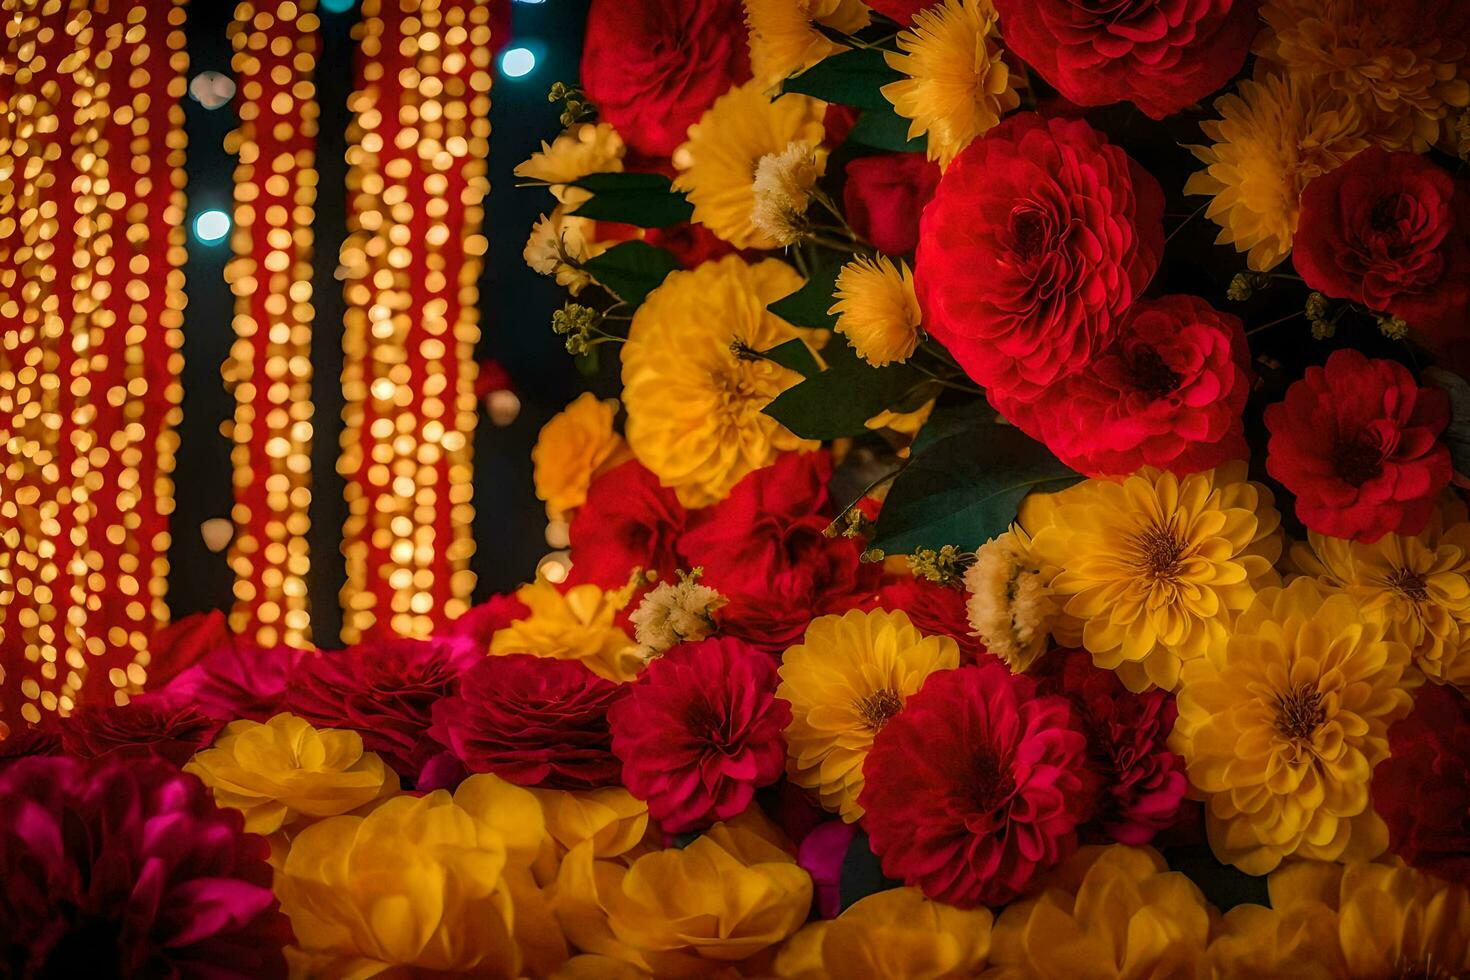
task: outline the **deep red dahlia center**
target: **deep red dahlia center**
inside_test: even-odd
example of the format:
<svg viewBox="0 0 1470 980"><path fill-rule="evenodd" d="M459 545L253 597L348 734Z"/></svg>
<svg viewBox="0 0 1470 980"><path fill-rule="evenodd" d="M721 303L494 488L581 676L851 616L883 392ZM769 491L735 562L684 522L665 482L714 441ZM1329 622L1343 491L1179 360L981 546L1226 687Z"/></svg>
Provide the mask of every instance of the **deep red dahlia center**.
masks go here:
<svg viewBox="0 0 1470 980"><path fill-rule="evenodd" d="M1361 437L1341 439L1336 443L1332 453L1332 461L1336 474L1345 482L1354 487L1359 487L1380 475L1383 467L1383 451L1374 439Z"/></svg>
<svg viewBox="0 0 1470 980"><path fill-rule="evenodd" d="M1181 378L1154 348L1145 346L1134 350L1128 360L1128 377L1132 385L1141 392L1148 394L1156 398L1162 398L1176 391L1180 384Z"/></svg>
<svg viewBox="0 0 1470 980"><path fill-rule="evenodd" d="M981 751L972 758L969 775L968 796L975 813L982 815L990 814L1009 800L1016 790L1014 779L1008 767L994 754Z"/></svg>
<svg viewBox="0 0 1470 980"><path fill-rule="evenodd" d="M1033 206L1028 205L1015 208L1010 216L1010 229L1013 252L1024 261L1032 260L1045 251L1050 237L1050 221L1044 213Z"/></svg>

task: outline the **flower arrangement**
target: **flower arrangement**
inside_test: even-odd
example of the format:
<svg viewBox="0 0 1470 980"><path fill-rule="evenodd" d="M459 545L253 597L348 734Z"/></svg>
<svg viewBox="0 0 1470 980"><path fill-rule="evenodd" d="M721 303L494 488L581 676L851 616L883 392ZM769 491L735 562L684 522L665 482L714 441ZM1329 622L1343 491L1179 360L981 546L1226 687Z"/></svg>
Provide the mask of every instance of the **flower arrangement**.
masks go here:
<svg viewBox="0 0 1470 980"><path fill-rule="evenodd" d="M1445 977L1470 975L1470 381L1470 39L1470 8L1450 0L1131 0L1103 5L1051 0L592 0L580 85L553 88L564 130L517 170L550 195L524 256L572 294L551 325L589 375L616 357L621 397L581 396L544 428L534 454L536 492L570 541L566 564L420 639L373 638L345 651L258 650L208 620L176 627L152 650L151 690L0 742L0 973L37 974L560 977Z"/></svg>

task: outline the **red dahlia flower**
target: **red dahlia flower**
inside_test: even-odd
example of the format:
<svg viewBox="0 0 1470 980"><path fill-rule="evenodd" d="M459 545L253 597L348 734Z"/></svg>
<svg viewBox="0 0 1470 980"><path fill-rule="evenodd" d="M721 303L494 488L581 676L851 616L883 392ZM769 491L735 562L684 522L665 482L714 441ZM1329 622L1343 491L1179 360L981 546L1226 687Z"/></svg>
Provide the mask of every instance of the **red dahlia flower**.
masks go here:
<svg viewBox="0 0 1470 980"><path fill-rule="evenodd" d="M21 759L0 772L0 928L0 971L19 977L249 978L286 976L282 946L291 940L291 931L272 894L267 840L245 833L239 811L216 808L201 781L157 759L86 761L61 757Z"/></svg>
<svg viewBox="0 0 1470 980"><path fill-rule="evenodd" d="M1059 863L1077 848L1077 827L1086 821L1094 806L1097 778L1088 765L1087 742L1069 702L1063 697L1038 695L1034 680L993 663L935 673L878 734L864 765L863 823L885 875L922 889L930 898L960 907L1005 904L1024 892L1034 877Z"/></svg>
<svg viewBox="0 0 1470 980"><path fill-rule="evenodd" d="M1470 310L1470 194L1445 169L1413 152L1389 153L1374 146L1308 184L1302 195L1299 227L1293 242L1293 262L1308 286L1329 296L1346 299L1405 320L1420 339L1464 342L1467 314Z"/></svg>
<svg viewBox="0 0 1470 980"><path fill-rule="evenodd" d="M1056 381L1084 367L1116 338L1120 317L1151 280L1163 250L1163 194L1156 180L1083 120L1045 119L1033 113L1013 115L964 150L952 163L922 218L915 282L928 329L987 391L992 404L1018 424L1027 424L1021 413Z"/></svg>
<svg viewBox="0 0 1470 980"><path fill-rule="evenodd" d="M7 737L0 741L0 769L20 759L38 756L53 756L63 754L63 748L59 726L51 723L36 726L24 725L10 732Z"/></svg>
<svg viewBox="0 0 1470 980"><path fill-rule="evenodd" d="M613 754L607 711L627 690L626 686L600 678L580 663L525 655L487 656L464 673L457 693L433 704L433 736L452 751L470 772L489 772L520 785L564 789L584 789L617 784L622 766Z"/></svg>
<svg viewBox="0 0 1470 980"><path fill-rule="evenodd" d="M87 758L115 756L122 758L158 757L180 766L212 741L222 723L190 707L163 703L134 702L125 705L82 706L62 723L61 734L63 749L69 754Z"/></svg>
<svg viewBox="0 0 1470 980"><path fill-rule="evenodd" d="M778 677L773 659L746 643L723 637L679 646L650 664L608 715L613 735L613 750L623 762L623 780L630 793L648 803L650 815L671 834L694 830L737 816L749 806L757 788L776 782L784 772L786 751L782 731L790 721L789 704L773 697Z"/></svg>
<svg viewBox="0 0 1470 980"><path fill-rule="evenodd" d="M895 256L912 252L918 244L920 216L925 206L933 197L940 181L940 168L921 153L894 153L859 158L849 161L845 168L844 204L847 216L853 228L884 254Z"/></svg>
<svg viewBox="0 0 1470 980"><path fill-rule="evenodd" d="M831 475L831 459L826 453L785 454L774 464L747 475L724 501L693 516L693 525L678 543L685 568L703 567L702 583L719 591L730 602L715 613L721 632L739 638L775 654L798 641L813 618L854 608L876 588L881 573L877 565L861 563L859 545L850 539L826 537L824 531L836 515L827 486Z"/></svg>
<svg viewBox="0 0 1470 980"><path fill-rule="evenodd" d="M722 93L751 78L741 0L593 0L588 13L580 78L590 100L597 105L602 120L612 124L632 148L651 155L668 157L685 139L687 129Z"/></svg>
<svg viewBox="0 0 1470 980"><path fill-rule="evenodd" d="M1470 702L1454 687L1426 684L1416 692L1413 713L1389 729L1390 755L1374 770L1371 787L1374 808L1389 826L1390 850L1409 864L1452 881L1470 885Z"/></svg>
<svg viewBox="0 0 1470 980"><path fill-rule="evenodd" d="M575 583L590 582L607 589L625 585L635 567L658 573L660 580L674 580L678 562L674 546L686 523L686 512L673 491L661 486L656 476L636 460L621 464L594 479L587 493L586 503L578 509L570 525L572 579Z"/></svg>
<svg viewBox="0 0 1470 980"><path fill-rule="evenodd" d="M1241 320L1191 296L1175 295L1137 302L1130 310L1114 343L1079 371L1047 391L1033 412L1037 433L1065 464L1091 476L1128 474L1149 465L1184 475L1248 456L1241 416L1249 395L1251 374L1249 352Z"/></svg>
<svg viewBox="0 0 1470 980"><path fill-rule="evenodd" d="M1368 358L1353 349L1334 351L1324 367L1308 367L1303 378L1290 386L1284 401L1267 407L1264 418L1271 433L1266 463L1269 474L1296 495L1296 515L1309 529L1328 536L1371 542L1388 532L1409 536L1421 532L1432 514L1436 498L1450 481L1452 470L1449 451L1438 438L1449 421L1449 402L1444 390L1419 387L1408 370L1395 362Z"/></svg>
<svg viewBox="0 0 1470 980"><path fill-rule="evenodd" d="M963 662L973 663L989 656L983 642L971 632L966 605L968 596L963 588L952 588L910 575L883 584L873 605L879 608L904 611L922 634L947 636L955 640L960 648Z"/></svg>
<svg viewBox="0 0 1470 980"><path fill-rule="evenodd" d="M995 0L1006 45L1070 101L1087 107L1129 100L1156 120L1181 110L1223 87L1241 69L1258 28L1258 0Z"/></svg>
<svg viewBox="0 0 1470 980"><path fill-rule="evenodd" d="M147 692L136 700L140 703L162 703L175 706L190 706L215 719L226 722L242 718L263 722L284 709L289 678L302 658L313 659L318 655L283 646L265 649L236 637L230 643L212 648L161 687Z"/></svg>

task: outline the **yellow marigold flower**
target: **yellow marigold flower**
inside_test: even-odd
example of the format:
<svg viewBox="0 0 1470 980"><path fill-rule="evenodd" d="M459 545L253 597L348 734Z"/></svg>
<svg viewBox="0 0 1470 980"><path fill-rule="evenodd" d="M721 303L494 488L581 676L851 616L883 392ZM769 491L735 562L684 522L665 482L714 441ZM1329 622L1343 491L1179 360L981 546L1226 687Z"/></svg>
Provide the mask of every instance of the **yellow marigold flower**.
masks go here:
<svg viewBox="0 0 1470 980"><path fill-rule="evenodd" d="M774 258L750 265L734 254L688 271L673 271L636 312L621 356L628 439L637 458L678 494L685 507L703 507L723 499L744 475L773 462L781 451L815 448L816 443L801 440L761 410L782 391L802 380L800 375L757 354L805 333L766 311L766 305L796 290L802 282L798 273Z"/></svg>
<svg viewBox="0 0 1470 980"><path fill-rule="evenodd" d="M1268 488L1245 480L1245 464L1231 464L1181 478L1149 467L1121 481L1090 479L1055 494L1031 494L1022 504L1019 523L1031 536L1031 554L1039 566L1060 568L1050 586L1065 604L1054 632L1063 643L1086 646L1098 666L1113 669L1131 690L1142 691L1152 684L1172 691L1178 684L1180 665L1202 657L1207 647L1224 636L1234 616L1249 606L1258 589L1279 582L1274 566L1281 553L1280 519Z"/></svg>
<svg viewBox="0 0 1470 980"><path fill-rule="evenodd" d="M1266 0L1260 11L1268 27L1258 38L1257 53L1294 74L1325 77L1329 84L1372 112L1393 147L1423 152L1441 141L1450 110L1470 106L1470 38L1424 21L1429 9L1424 4L1372 0Z"/></svg>
<svg viewBox="0 0 1470 980"><path fill-rule="evenodd" d="M549 973L568 956L553 916L531 878L530 867L545 831L540 809L531 793L488 774L468 778L452 796L442 789L418 798L406 795L392 798L365 816L334 816L316 823L296 836L274 886L283 912L290 918L297 945L287 949L294 977L368 977L398 968L506 978Z"/></svg>
<svg viewBox="0 0 1470 980"><path fill-rule="evenodd" d="M900 52L885 55L888 66L909 77L884 86L881 91L899 114L911 120L907 136L911 139L927 133L927 156L944 167L968 144L995 126L1003 114L1019 106L1018 82L1003 58L996 13L991 0L945 0L915 14L912 25L896 37Z"/></svg>
<svg viewBox="0 0 1470 980"><path fill-rule="evenodd" d="M901 710L907 698L918 691L931 673L959 666L959 649L953 638L923 635L902 611L875 610L817 617L809 626L801 644L789 648L783 655L777 697L791 703L792 721L785 731L788 745L788 774L795 784L817 792L823 807L838 813L850 824L864 813L857 800L863 786L863 765L876 733Z"/></svg>
<svg viewBox="0 0 1470 980"><path fill-rule="evenodd" d="M836 278L835 302L827 312L837 315L836 330L846 336L859 356L876 367L907 360L918 346L921 314L915 291L912 271L901 259L897 268L891 259L880 255L875 259L863 255L845 264Z"/></svg>
<svg viewBox="0 0 1470 980"><path fill-rule="evenodd" d="M1200 891L1186 876L1172 871L1153 848L1112 845L1085 847L1047 877L1043 891L1004 909L992 932L991 970L984 975L995 980L1020 980L1077 978L1130 980L1205 977L1204 958L1214 913Z"/></svg>
<svg viewBox="0 0 1470 980"><path fill-rule="evenodd" d="M553 194L560 203L574 208L592 195L583 189L567 186L570 182L593 173L620 172L624 169L623 159L626 149L623 140L609 123L584 123L573 127L550 143L543 141L540 150L514 169L515 176L548 183Z"/></svg>
<svg viewBox="0 0 1470 980"><path fill-rule="evenodd" d="M822 102L797 94L788 94L771 101L757 82L752 81L722 94L688 131L689 139L675 152L673 160L680 171L673 185L686 193L694 208L693 218L719 237L742 249L773 249L781 244L758 229L752 220L756 202L753 178L759 161L768 154L781 154L793 143L803 143L815 149L815 166L819 174L825 166L825 151L820 149L824 133Z"/></svg>
<svg viewBox="0 0 1470 980"><path fill-rule="evenodd" d="M1050 566L1043 567L1031 553L1029 537L1019 527L1013 526L1010 530L988 541L977 550L975 560L965 572L964 581L968 597L966 605L968 622L988 651L1002 660L1015 673L1027 671L1046 651L1052 629L1062 609L1050 584L1058 569Z"/></svg>
<svg viewBox="0 0 1470 980"><path fill-rule="evenodd" d="M216 805L242 811L247 832L269 836L287 825L345 813L399 790L399 779L374 752L364 752L361 736L352 730L316 730L306 720L284 712L263 723L239 719L225 727L211 747L196 754L184 767L210 787Z"/></svg>
<svg viewBox="0 0 1470 980"><path fill-rule="evenodd" d="M572 586L563 592L543 577L523 586L514 595L530 609L529 618L512 620L511 625L496 631L492 637L490 651L491 655L524 654L563 660L577 660L599 676L618 682L633 680L644 663L636 644L616 622L616 616L630 601L637 580L620 589L608 591L589 583Z"/></svg>
<svg viewBox="0 0 1470 980"><path fill-rule="evenodd" d="M549 520L564 520L586 501L587 491L595 475L631 458L631 453L622 437L614 429L617 401L600 399L588 392L581 395L544 425L532 450L533 480L537 497L545 503Z"/></svg>
<svg viewBox="0 0 1470 980"><path fill-rule="evenodd" d="M845 980L941 980L945 978L978 976L985 965L990 947L993 914L986 908L963 910L927 899L918 888L904 887L878 892L862 898L832 920L812 922L790 939L775 961L776 975L785 980L822 980L839 977Z"/></svg>
<svg viewBox="0 0 1470 980"><path fill-rule="evenodd" d="M1415 667L1434 682L1470 686L1470 526L1465 505L1454 496L1446 496L1424 531L1411 537L1389 534L1370 544L1331 538L1309 531L1308 542L1295 545L1291 555L1297 567L1326 586L1342 589L1355 599L1367 620L1387 624L1394 637L1410 647Z"/></svg>
<svg viewBox="0 0 1470 980"><path fill-rule="evenodd" d="M1290 252L1299 217L1301 192L1310 180L1341 165L1370 144L1370 126L1363 107L1348 94L1332 89L1326 80L1277 74L1240 82L1239 92L1223 96L1214 103L1222 118L1200 124L1212 145L1189 148L1207 169L1193 174L1185 184L1186 193L1212 196L1206 215L1222 227L1216 243L1231 244L1246 254L1250 269L1265 272L1280 263Z"/></svg>
<svg viewBox="0 0 1470 980"><path fill-rule="evenodd" d="M817 24L850 35L867 26L870 21L869 9L861 0L744 0L751 66L756 81L762 89L769 89L785 78L845 49L815 28Z"/></svg>
<svg viewBox="0 0 1470 980"><path fill-rule="evenodd" d="M1229 911L1209 954L1219 980L1298 980L1401 977L1452 978L1470 974L1470 895L1464 887L1409 868L1383 864L1294 862L1271 874L1268 885L1271 909L1245 904Z"/></svg>
<svg viewBox="0 0 1470 980"><path fill-rule="evenodd" d="M1215 856L1252 874L1265 874L1289 856L1325 860L1371 859L1387 846L1387 830L1370 806L1369 785L1372 769L1389 754L1387 726L1410 711L1412 700L1400 684L1409 665L1409 649L1389 636L1383 624L1366 621L1351 596L1328 592L1303 577L1285 588L1265 589L1225 636L1215 637L1205 657L1184 664L1177 701L1179 716L1168 745L1184 758L1192 789L1207 800L1207 830Z"/></svg>

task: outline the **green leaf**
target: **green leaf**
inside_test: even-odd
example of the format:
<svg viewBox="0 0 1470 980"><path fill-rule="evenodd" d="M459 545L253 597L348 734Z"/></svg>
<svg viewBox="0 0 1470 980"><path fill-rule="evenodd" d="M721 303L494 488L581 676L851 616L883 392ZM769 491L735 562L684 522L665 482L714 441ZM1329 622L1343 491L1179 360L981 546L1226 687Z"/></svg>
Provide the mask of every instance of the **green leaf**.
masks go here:
<svg viewBox="0 0 1470 980"><path fill-rule="evenodd" d="M889 106L886 110L877 108L863 110L849 134L849 139L856 143L873 148L898 152L925 152L927 140L922 136L910 140L907 136L911 121L899 115Z"/></svg>
<svg viewBox="0 0 1470 980"><path fill-rule="evenodd" d="M1014 427L1001 422L977 420L972 425L950 425L915 449L910 462L894 480L880 514L872 547L893 554L909 553L918 548L938 549L948 543L970 551L1007 529L1016 516L1021 500L1031 492L1055 492L1083 478L1055 458L1048 449Z"/></svg>
<svg viewBox="0 0 1470 980"><path fill-rule="evenodd" d="M628 241L616 245L599 255L583 263L583 268L624 302L635 308L640 305L649 293L663 282L668 273L682 267L674 254L639 241Z"/></svg>
<svg viewBox="0 0 1470 980"><path fill-rule="evenodd" d="M839 908L843 911L866 896L900 886L901 882L890 879L883 874L880 861L872 851L867 835L860 830L855 833L844 855L839 878Z"/></svg>
<svg viewBox="0 0 1470 980"><path fill-rule="evenodd" d="M874 48L848 50L828 57L800 74L784 81L781 91L805 94L830 102L871 109L889 108L890 104L880 91L882 86L901 79L902 75L887 65L883 51Z"/></svg>
<svg viewBox="0 0 1470 980"><path fill-rule="evenodd" d="M835 325L837 317L827 312L833 306L836 279L841 270L841 264L831 264L817 269L800 289L767 306L767 310L795 326L831 329Z"/></svg>
<svg viewBox="0 0 1470 980"><path fill-rule="evenodd" d="M830 354L822 352L830 367L785 391L764 408L764 413L776 419L801 438L825 440L860 435L867 432L866 421L901 400L929 378L908 364L896 364L877 369L854 356L848 356L845 343Z"/></svg>
<svg viewBox="0 0 1470 980"><path fill-rule="evenodd" d="M809 378L821 372L822 368L812 351L802 339L794 338L762 353L764 357Z"/></svg>
<svg viewBox="0 0 1470 980"><path fill-rule="evenodd" d="M1442 436L1451 453L1453 468L1460 480L1470 482L1470 382L1456 373L1440 367L1430 367L1423 372L1423 379L1436 387L1443 389L1449 396L1451 407L1450 421Z"/></svg>
<svg viewBox="0 0 1470 980"><path fill-rule="evenodd" d="M663 227L689 220L694 209L682 193L673 190L670 180L662 174L648 173L606 172L587 175L570 184L593 193L593 197L583 202L572 214L594 220L618 222L648 228Z"/></svg>

